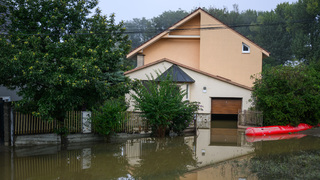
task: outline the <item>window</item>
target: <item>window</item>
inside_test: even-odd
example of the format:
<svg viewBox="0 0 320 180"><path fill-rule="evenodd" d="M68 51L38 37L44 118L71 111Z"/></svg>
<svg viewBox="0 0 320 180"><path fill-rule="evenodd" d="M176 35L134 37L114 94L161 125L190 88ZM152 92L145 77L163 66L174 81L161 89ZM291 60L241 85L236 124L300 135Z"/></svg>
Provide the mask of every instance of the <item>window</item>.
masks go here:
<svg viewBox="0 0 320 180"><path fill-rule="evenodd" d="M242 43L242 53L250 53L250 46L246 45L248 44Z"/></svg>

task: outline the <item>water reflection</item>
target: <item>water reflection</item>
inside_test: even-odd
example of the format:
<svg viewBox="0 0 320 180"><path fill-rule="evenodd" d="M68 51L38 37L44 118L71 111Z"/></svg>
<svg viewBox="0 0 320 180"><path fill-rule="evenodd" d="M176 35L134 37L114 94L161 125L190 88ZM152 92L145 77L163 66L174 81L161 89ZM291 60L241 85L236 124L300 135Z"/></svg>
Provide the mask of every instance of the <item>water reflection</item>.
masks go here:
<svg viewBox="0 0 320 180"><path fill-rule="evenodd" d="M246 140L247 142L251 142L268 141L275 141L289 139L293 139L295 138L299 139L308 135L303 134L275 134L273 135L257 136L246 136Z"/></svg>
<svg viewBox="0 0 320 180"><path fill-rule="evenodd" d="M100 143L81 145L70 145L66 150L62 150L60 146L31 147L10 149L0 146L0 179L181 179L185 180L198 179L261 179L275 178L272 174L278 174L279 177L285 177L286 173L290 172L295 175L291 177L304 177L297 174L300 166L296 166L296 171L274 171L274 166L279 165L290 168L290 165L285 164L281 164L281 160L287 160L284 162L293 163L292 159L297 159L295 154L300 153L301 157L320 157L320 138L313 137L304 135L294 139L286 139L278 141L254 141L248 142L242 130L220 126L219 128L213 127L210 129L198 129L196 135L184 137L164 138L166 139L148 138L134 139L113 143ZM305 161L319 168L319 158L313 158L318 161L311 160L312 158L304 158ZM311 168L303 173L307 173L311 170L316 172L320 172Z"/></svg>
<svg viewBox="0 0 320 180"><path fill-rule="evenodd" d="M253 148L251 143L247 143L245 140L243 130L242 132L235 129L218 129L214 128L212 129L199 129L197 140L196 155L198 162L201 166L204 166L234 158L249 154L254 152L254 148Z"/></svg>

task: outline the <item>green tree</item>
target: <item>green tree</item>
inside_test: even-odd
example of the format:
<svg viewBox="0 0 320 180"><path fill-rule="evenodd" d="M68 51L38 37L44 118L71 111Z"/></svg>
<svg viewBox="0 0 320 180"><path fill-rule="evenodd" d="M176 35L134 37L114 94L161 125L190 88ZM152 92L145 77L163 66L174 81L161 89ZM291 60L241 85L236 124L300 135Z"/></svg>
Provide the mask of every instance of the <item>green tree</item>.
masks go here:
<svg viewBox="0 0 320 180"><path fill-rule="evenodd" d="M237 23L235 27L233 28L241 34L247 37L248 38L253 40L255 38L256 34L256 32L252 31L251 26L253 26L257 23L258 17L262 15L263 13L264 12L259 12L255 10L247 10L243 12L240 15L241 22Z"/></svg>
<svg viewBox="0 0 320 180"><path fill-rule="evenodd" d="M213 16L223 22L227 24L228 23L226 19L228 18L228 16L229 12L227 8L220 9L212 7L208 7L210 8L204 8L205 12L206 11Z"/></svg>
<svg viewBox="0 0 320 180"><path fill-rule="evenodd" d="M320 6L319 1L315 0L299 0L298 2L293 4L287 8L286 15L288 27L288 31L292 34L293 38L292 47L292 51L294 52L295 56L298 60L302 60L308 62L313 61L318 61L320 58L320 35L319 31L320 25L319 18L320 14Z"/></svg>
<svg viewBox="0 0 320 180"><path fill-rule="evenodd" d="M133 49L137 47L148 40L156 34L156 32L152 27L151 21L143 17L144 18L138 19L140 18L134 18L133 20L127 21L123 24L126 28L126 33L128 33L129 37L132 42L132 47Z"/></svg>
<svg viewBox="0 0 320 180"><path fill-rule="evenodd" d="M319 95L320 87L320 77L319 72L312 67L304 65L299 65L295 66L278 66L267 69L262 73L262 78L257 78L254 84L253 91L253 98L257 109L263 111L264 120L263 125L297 125L300 123L305 123L313 125L320 123L320 93Z"/></svg>
<svg viewBox="0 0 320 180"><path fill-rule="evenodd" d="M144 17L140 19L138 18L134 18L133 20L127 21L125 22L125 26L127 29L126 33L128 33L131 41L132 41L132 48L135 48L147 41L159 33L160 33L176 23L183 18L189 14L185 11L180 9L176 11L166 11L161 14L158 16L154 17L150 20L145 18Z"/></svg>
<svg viewBox="0 0 320 180"><path fill-rule="evenodd" d="M92 17L88 18L90 12L97 4L97 0L71 0L67 1L55 0L46 0L42 1L36 0L21 1L15 0L5 0L9 7L11 23L6 34L2 34L0 41L1 46L0 55L0 83L11 89L18 88L18 93L23 99L15 105L20 111L29 112L48 120L57 119L62 126L67 111L80 107L84 109L101 104L105 100L113 96L119 96L127 91L127 80L122 73L124 69L122 61L130 48L128 38L122 34L125 30L122 23L115 25L114 14L108 18L102 15L98 9Z"/></svg>
<svg viewBox="0 0 320 180"><path fill-rule="evenodd" d="M291 50L292 38L291 34L287 31L286 14L286 8L291 5L287 3L283 3L278 5L274 11L266 12L258 16L257 20L257 24L252 24L257 26L251 26L251 30L255 33L254 41L271 52L271 56L264 60L264 65L267 64L274 66L282 64L289 60L293 60L293 54Z"/></svg>
<svg viewBox="0 0 320 180"><path fill-rule="evenodd" d="M134 105L136 109L142 111L143 115L148 121L151 126L153 132L156 136L163 137L167 129L169 128L178 133L184 130L190 124L193 119L193 115L198 109L198 103L194 102L190 102L182 99L185 95L185 91L181 90L170 78L170 76L168 76L164 79L160 81L156 80L151 74L151 78L148 77L149 81L145 82L140 82L140 85L134 89L134 93L132 96L134 100Z"/></svg>
<svg viewBox="0 0 320 180"><path fill-rule="evenodd" d="M164 12L160 15L156 17L152 18L152 21L151 19L154 28L156 29L157 33L159 33L174 25L176 23L188 15L188 12L180 9L176 11L166 11Z"/></svg>

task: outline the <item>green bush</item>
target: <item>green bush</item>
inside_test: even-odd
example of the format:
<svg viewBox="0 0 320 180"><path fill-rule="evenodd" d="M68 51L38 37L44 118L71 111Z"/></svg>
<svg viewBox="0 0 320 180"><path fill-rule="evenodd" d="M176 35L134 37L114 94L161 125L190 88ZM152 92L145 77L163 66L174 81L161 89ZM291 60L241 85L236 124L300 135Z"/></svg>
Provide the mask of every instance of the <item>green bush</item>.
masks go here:
<svg viewBox="0 0 320 180"><path fill-rule="evenodd" d="M137 87L133 89L135 93L132 96L135 102L135 108L142 111L144 116L148 121L152 129L152 131L156 136L163 137L167 129L169 128L177 133L181 133L190 123L193 119L193 115L198 109L198 103L196 102L183 101L183 97L185 96L185 91L182 90L172 81L170 76L168 76L164 79L160 81L154 80L156 79L151 74L151 77L147 77L149 81L140 81Z"/></svg>
<svg viewBox="0 0 320 180"><path fill-rule="evenodd" d="M97 109L93 109L93 115L91 118L94 129L95 132L101 135L109 135L113 133L115 133L116 129L125 119L125 112L128 108L124 98L121 98L117 99L111 99L106 101L103 106L102 106Z"/></svg>
<svg viewBox="0 0 320 180"><path fill-rule="evenodd" d="M257 78L254 84L253 91L253 99L258 110L262 110L264 118L263 125L286 125L290 124L295 126L301 123L305 123L315 125L320 122L320 74L312 66L300 65L296 66L281 66L273 67L264 71L262 74L262 78Z"/></svg>

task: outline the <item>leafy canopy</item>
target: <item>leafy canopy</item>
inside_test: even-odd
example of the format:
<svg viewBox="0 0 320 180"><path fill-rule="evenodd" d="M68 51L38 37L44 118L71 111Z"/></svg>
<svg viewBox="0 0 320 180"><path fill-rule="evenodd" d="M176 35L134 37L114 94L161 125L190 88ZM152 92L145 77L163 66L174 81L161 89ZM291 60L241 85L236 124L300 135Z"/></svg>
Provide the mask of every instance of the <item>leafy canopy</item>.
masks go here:
<svg viewBox="0 0 320 180"><path fill-rule="evenodd" d="M97 9L95 14L91 17L87 17L91 11L97 4L97 0L71 0L67 1L55 0L32 0L24 1L6 0L5 3L8 10L6 16L10 18L10 23L5 33L0 36L0 64L0 83L11 89L18 88L18 93L23 99L15 106L24 112L31 112L46 119L55 119L63 121L66 111L79 107L89 108L113 96L125 94L128 80L123 76L123 60L130 48L129 39L122 34L125 30L122 23L116 24L113 15L106 17Z"/></svg>

